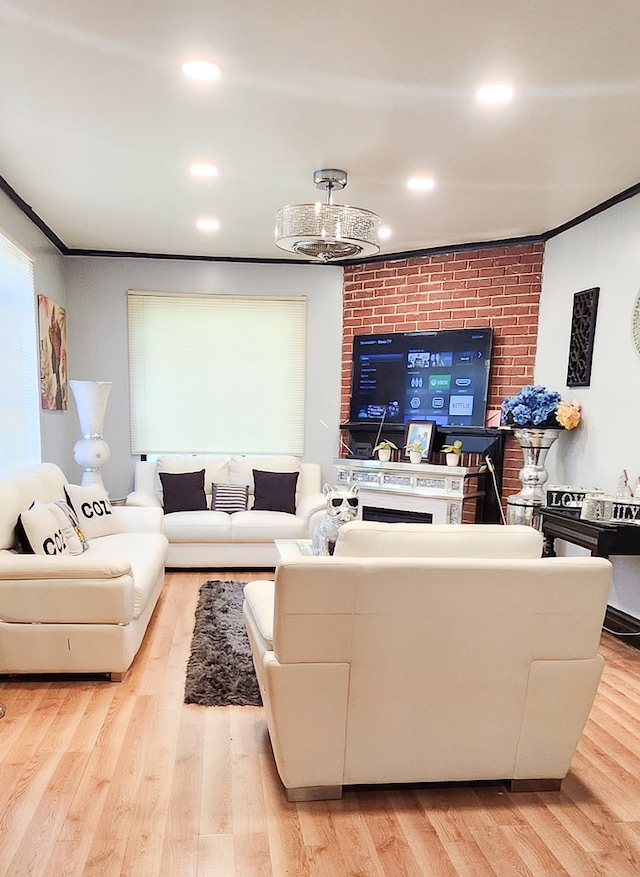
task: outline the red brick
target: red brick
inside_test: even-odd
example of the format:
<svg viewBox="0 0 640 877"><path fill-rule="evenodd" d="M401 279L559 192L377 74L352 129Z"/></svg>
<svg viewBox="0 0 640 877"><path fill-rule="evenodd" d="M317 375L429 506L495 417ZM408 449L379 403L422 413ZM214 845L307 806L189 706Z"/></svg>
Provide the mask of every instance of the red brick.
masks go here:
<svg viewBox="0 0 640 877"><path fill-rule="evenodd" d="M375 278L377 279L389 277L396 277L398 272L394 269L388 268L390 269L386 269L382 268L384 269L379 269L375 271Z"/></svg>

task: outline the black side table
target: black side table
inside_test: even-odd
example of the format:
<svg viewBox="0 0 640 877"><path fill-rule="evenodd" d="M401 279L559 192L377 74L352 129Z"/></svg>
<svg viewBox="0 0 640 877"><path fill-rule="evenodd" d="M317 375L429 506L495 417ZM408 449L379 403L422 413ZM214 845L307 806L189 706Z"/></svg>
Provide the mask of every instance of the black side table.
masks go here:
<svg viewBox="0 0 640 877"><path fill-rule="evenodd" d="M542 533L544 538L543 556L555 556L555 539L559 538L590 550L592 555L607 558L611 555L640 555L640 526L600 523L583 520L576 516L543 507L540 512ZM640 620L612 606L607 606L603 628L636 649L640 649Z"/></svg>
<svg viewBox="0 0 640 877"><path fill-rule="evenodd" d="M607 558L611 555L640 555L640 526L634 525L599 523L583 520L577 516L542 507L540 511L542 532L544 539L544 556L555 556L555 539L559 538L590 550L592 555Z"/></svg>

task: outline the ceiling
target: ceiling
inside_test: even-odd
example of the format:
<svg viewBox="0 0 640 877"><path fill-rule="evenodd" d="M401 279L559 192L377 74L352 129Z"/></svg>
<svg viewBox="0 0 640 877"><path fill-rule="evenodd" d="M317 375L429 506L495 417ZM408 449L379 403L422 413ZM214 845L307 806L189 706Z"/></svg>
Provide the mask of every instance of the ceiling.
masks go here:
<svg viewBox="0 0 640 877"><path fill-rule="evenodd" d="M0 0L0 175L68 249L249 259L299 259L276 248L272 235L276 210L285 204L325 200L311 182L315 168L338 167L349 172L349 186L334 199L378 212L393 232L380 251L389 254L461 244L535 236L556 228L640 182L640 4L635 0L482 0L325 0L321 5L283 0L90 0ZM224 74L217 83L192 83L181 74L182 61L196 57L218 61ZM506 106L479 106L474 90L489 81L507 81L515 87L515 98ZM189 166L196 159L212 161L220 171L215 179L201 182L190 177ZM420 194L406 189L406 180L421 173L437 180L433 191ZM221 229L208 235L195 229L196 218L217 217Z"/></svg>

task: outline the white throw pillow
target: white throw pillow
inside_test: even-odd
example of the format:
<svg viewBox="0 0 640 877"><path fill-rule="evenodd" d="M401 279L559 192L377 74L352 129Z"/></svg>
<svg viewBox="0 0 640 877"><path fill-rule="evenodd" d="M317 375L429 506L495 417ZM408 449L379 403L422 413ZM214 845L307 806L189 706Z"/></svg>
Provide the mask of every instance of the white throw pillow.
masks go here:
<svg viewBox="0 0 640 877"><path fill-rule="evenodd" d="M105 489L98 485L79 486L68 484L65 488L68 503L77 516L80 527L89 540L102 536L123 532L117 520Z"/></svg>
<svg viewBox="0 0 640 877"><path fill-rule="evenodd" d="M55 503L45 504L35 500L28 510L24 512L19 516L16 529L23 549L26 553L49 555L72 554L81 554L83 550L79 539L63 511Z"/></svg>

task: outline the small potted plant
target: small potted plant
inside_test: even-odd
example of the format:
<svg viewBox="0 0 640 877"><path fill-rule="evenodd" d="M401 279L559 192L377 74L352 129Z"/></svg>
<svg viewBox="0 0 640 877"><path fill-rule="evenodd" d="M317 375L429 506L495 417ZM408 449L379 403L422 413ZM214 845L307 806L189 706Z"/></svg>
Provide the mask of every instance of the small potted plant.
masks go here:
<svg viewBox="0 0 640 877"><path fill-rule="evenodd" d="M409 457L411 463L415 465L421 463L423 452L423 448L422 444L418 441L413 441L407 445L405 449L408 453Z"/></svg>
<svg viewBox="0 0 640 877"><path fill-rule="evenodd" d="M463 445L462 441L456 440L451 444L445 445L441 448L441 452L446 454L446 466L455 466L459 463Z"/></svg>
<svg viewBox="0 0 640 877"><path fill-rule="evenodd" d="M382 462L387 462L391 459L391 450L398 450L397 446L390 440L383 440L376 445L373 450L378 454L378 459Z"/></svg>

